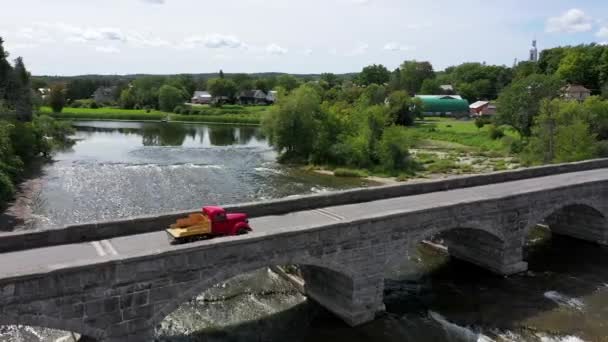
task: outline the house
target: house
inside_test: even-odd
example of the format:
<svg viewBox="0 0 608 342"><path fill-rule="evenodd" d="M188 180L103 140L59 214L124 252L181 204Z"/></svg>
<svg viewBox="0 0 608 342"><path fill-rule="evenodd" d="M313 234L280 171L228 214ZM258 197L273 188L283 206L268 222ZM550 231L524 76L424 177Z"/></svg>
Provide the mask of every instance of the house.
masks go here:
<svg viewBox="0 0 608 342"><path fill-rule="evenodd" d="M105 87L104 86L97 88L97 89L92 95L93 100L98 104L107 104L115 102L116 100L115 96L116 94L117 87L115 86L109 87Z"/></svg>
<svg viewBox="0 0 608 342"><path fill-rule="evenodd" d="M445 95L454 94L454 87L450 84L445 84L439 86L440 89L442 94L447 94Z"/></svg>
<svg viewBox="0 0 608 342"><path fill-rule="evenodd" d="M271 90L272 91L269 91L266 97L266 102L269 104L273 104L277 101L278 93L279 92L275 91Z"/></svg>
<svg viewBox="0 0 608 342"><path fill-rule="evenodd" d="M191 103L196 104L210 104L212 101L212 96L209 92L205 91L195 91L191 99Z"/></svg>
<svg viewBox="0 0 608 342"><path fill-rule="evenodd" d="M38 92L40 95L42 99L46 99L50 94L51 90L50 88L37 88Z"/></svg>
<svg viewBox="0 0 608 342"><path fill-rule="evenodd" d="M497 111L497 107L493 104L488 101L477 101L469 106L471 116L491 116L495 115Z"/></svg>
<svg viewBox="0 0 608 342"><path fill-rule="evenodd" d="M469 102L458 95L417 95L416 98L420 99L424 105L423 112L425 116L451 116L460 117L469 115Z"/></svg>
<svg viewBox="0 0 608 342"><path fill-rule="evenodd" d="M562 95L564 99L569 100L584 101L587 97L591 96L591 91L585 87L581 85L573 85L571 84L562 89Z"/></svg>
<svg viewBox="0 0 608 342"><path fill-rule="evenodd" d="M267 94L261 90L248 90L246 91L242 91L237 95L237 99L239 103L244 105L249 104L267 104L266 97L267 99Z"/></svg>

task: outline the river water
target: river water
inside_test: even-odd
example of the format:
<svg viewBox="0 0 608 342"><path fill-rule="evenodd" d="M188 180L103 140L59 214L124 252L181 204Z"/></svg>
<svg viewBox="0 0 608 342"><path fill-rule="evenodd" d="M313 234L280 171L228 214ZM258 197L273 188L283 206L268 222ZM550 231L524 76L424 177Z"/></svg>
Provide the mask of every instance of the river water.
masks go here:
<svg viewBox="0 0 608 342"><path fill-rule="evenodd" d="M499 277L466 263L450 259L440 252L421 245L409 260L404 249L403 265L386 273L385 292L386 314L371 323L352 329L318 305L307 300L288 283L268 269L263 269L228 280L201 294L169 315L156 331L159 341L354 341L448 341L452 342L523 341L551 342L608 341L608 249L567 238L552 237L548 231L539 228L530 238L527 259L531 270L526 274L510 277ZM280 197L368 185L359 181L326 177L279 165L275 161L275 155L257 128L252 127L96 122L79 122L77 128L77 142L71 149L58 153L53 164L45 166L29 194L32 217L21 229L36 227L56 227L70 223L197 207L205 203L230 203ZM0 341L28 342L41 341L72 341L70 334L35 327L11 326L0 328Z"/></svg>

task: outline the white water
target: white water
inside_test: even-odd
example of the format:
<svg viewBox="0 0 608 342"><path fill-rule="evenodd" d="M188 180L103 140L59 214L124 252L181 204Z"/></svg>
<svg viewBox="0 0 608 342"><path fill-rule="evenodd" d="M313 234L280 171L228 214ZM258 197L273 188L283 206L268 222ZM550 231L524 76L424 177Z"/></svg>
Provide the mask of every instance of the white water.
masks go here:
<svg viewBox="0 0 608 342"><path fill-rule="evenodd" d="M551 300L555 302L559 305L569 307L580 311L584 311L585 305L582 301L576 298L569 297L560 293L556 291L548 291L544 293L544 297Z"/></svg>

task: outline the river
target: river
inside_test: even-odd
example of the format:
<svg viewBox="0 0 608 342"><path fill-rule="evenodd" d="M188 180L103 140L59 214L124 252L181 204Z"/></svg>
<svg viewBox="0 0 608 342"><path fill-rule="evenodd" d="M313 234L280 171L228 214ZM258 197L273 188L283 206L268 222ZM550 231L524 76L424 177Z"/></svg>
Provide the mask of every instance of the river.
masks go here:
<svg viewBox="0 0 608 342"><path fill-rule="evenodd" d="M385 300L387 313L373 322L356 328L350 328L325 310L300 294L288 283L266 268L236 277L201 294L169 315L157 330L159 341L335 341L339 342L398 341L447 341L451 342L526 341L552 342L608 341L608 249L567 238L554 237L540 227L530 238L527 259L531 270L526 274L509 277L499 277L466 263L450 259L437 251L421 245L409 260L403 250L404 262L398 269L386 271ZM61 226L65 224L198 207L208 203L231 203L281 197L369 185L361 181L323 176L276 164L276 156L257 127L247 127L115 122L78 122L75 146L56 154L54 163L45 166L28 191L30 219L18 229ZM50 341L71 341L67 333L32 327L0 327L0 341L23 342Z"/></svg>

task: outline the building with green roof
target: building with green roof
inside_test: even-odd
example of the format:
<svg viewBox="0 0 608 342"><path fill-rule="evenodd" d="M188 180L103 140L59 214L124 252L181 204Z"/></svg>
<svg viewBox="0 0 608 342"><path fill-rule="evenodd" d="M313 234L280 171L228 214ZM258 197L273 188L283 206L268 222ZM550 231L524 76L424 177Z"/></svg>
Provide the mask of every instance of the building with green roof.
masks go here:
<svg viewBox="0 0 608 342"><path fill-rule="evenodd" d="M417 95L416 98L420 99L424 105L423 112L425 116L467 116L469 113L469 102L458 95Z"/></svg>

